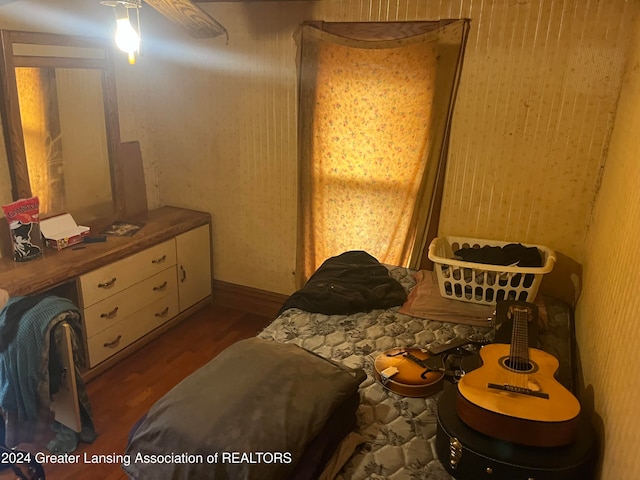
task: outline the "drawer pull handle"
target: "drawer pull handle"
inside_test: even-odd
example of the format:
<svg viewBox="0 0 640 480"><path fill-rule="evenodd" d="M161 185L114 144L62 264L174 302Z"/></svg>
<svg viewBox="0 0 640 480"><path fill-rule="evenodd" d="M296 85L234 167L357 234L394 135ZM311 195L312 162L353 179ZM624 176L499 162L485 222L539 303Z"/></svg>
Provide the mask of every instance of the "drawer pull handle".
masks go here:
<svg viewBox="0 0 640 480"><path fill-rule="evenodd" d="M110 319L116 316L117 313L119 308L116 306L114 309L109 312L100 314L100 317L103 318Z"/></svg>
<svg viewBox="0 0 640 480"><path fill-rule="evenodd" d="M160 312L156 313L155 314L156 317L164 317L168 314L169 310L169 307L166 307L165 309Z"/></svg>
<svg viewBox="0 0 640 480"><path fill-rule="evenodd" d="M153 290L156 291L161 291L165 289L169 283L166 281L160 285L153 287Z"/></svg>
<svg viewBox="0 0 640 480"><path fill-rule="evenodd" d="M159 264L165 262L167 258L166 254L161 257L152 260L153 265L154 264Z"/></svg>
<svg viewBox="0 0 640 480"><path fill-rule="evenodd" d="M116 277L113 277L111 280L99 283L98 284L97 286L100 288L108 288L114 285L116 281Z"/></svg>
<svg viewBox="0 0 640 480"><path fill-rule="evenodd" d="M122 335L118 335L113 341L105 343L104 344L103 346L106 348L112 348L116 347L119 344L122 337Z"/></svg>
<svg viewBox="0 0 640 480"><path fill-rule="evenodd" d="M184 282L186 280L187 276L187 274L185 268L181 265L180 264L181 276L181 280L179 281Z"/></svg>

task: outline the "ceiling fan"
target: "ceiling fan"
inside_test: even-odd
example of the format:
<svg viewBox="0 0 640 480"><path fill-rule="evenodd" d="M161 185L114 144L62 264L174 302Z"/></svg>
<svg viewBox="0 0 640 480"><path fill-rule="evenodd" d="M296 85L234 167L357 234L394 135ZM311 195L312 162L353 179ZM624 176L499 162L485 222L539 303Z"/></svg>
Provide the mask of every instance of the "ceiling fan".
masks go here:
<svg viewBox="0 0 640 480"><path fill-rule="evenodd" d="M226 28L203 10L196 6L192 0L144 0L149 5L167 18L185 29L192 37L200 39L211 38L224 34L229 38ZM113 8L116 19L116 25L115 42L119 49L128 54L129 63L132 65L136 63L136 56L139 52L140 44L140 20L139 11L143 4L142 0L100 0L101 4ZM135 28L131 25L129 10L135 10Z"/></svg>
<svg viewBox="0 0 640 480"><path fill-rule="evenodd" d="M179 25L187 31L189 35L195 38L212 38L221 35L228 35L226 28L198 6L191 0L144 0L144 2L175 23Z"/></svg>
<svg viewBox="0 0 640 480"><path fill-rule="evenodd" d="M145 0L143 1L173 22L178 24L189 33L189 35L195 38L212 38L221 35L228 35L226 28L198 6L191 0ZM128 3L135 4L137 0L123 1L114 0L103 2L111 7L118 3ZM0 0L0 5L12 3L18 0ZM142 0L138 0L138 6ZM211 0L201 0L204 1L213 1Z"/></svg>
<svg viewBox="0 0 640 480"><path fill-rule="evenodd" d="M173 22L185 29L189 35L195 38L212 38L223 34L228 35L226 28L198 6L191 0L145 0L143 1ZM124 4L131 7L141 6L142 0L107 0L100 3L113 7L119 4Z"/></svg>

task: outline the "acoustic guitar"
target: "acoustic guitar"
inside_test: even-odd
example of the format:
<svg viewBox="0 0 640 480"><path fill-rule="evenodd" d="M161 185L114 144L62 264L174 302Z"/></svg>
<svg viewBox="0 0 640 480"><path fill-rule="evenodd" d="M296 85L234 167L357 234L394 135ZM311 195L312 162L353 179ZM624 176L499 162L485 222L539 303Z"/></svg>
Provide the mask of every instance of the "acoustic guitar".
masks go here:
<svg viewBox="0 0 640 480"><path fill-rule="evenodd" d="M553 377L560 364L555 357L541 350L528 347L528 323L537 322L535 306L526 302L510 302L506 311L508 316L513 322L511 344L489 344L480 349L482 366L464 375L458 383L456 410L461 420L470 427L492 437L524 445L547 447L567 445L575 440L581 404L572 394Z"/></svg>

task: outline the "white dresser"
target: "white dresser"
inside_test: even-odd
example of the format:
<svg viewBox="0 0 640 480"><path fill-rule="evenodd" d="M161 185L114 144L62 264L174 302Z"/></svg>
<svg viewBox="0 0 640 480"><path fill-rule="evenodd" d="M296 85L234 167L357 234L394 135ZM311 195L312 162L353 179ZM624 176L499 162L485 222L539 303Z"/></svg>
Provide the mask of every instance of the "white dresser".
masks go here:
<svg viewBox="0 0 640 480"><path fill-rule="evenodd" d="M70 298L80 308L82 319L82 342L84 349L86 364L82 370L83 379L88 380L116 363L122 358L155 338L160 334L212 300L211 217L208 213L173 207L163 207L126 220L145 225L132 237L106 237L106 242L90 243L61 250L45 249L41 258L29 262L17 263L4 256L0 259L0 286L14 296L45 292ZM58 348L64 354L65 386L54 398L54 408L57 420L75 430L79 429L80 416L75 390L73 355L69 328ZM98 234L106 225L92 225L92 234Z"/></svg>
<svg viewBox="0 0 640 480"><path fill-rule="evenodd" d="M210 250L209 225L205 225L178 235L169 240L87 273L79 277L80 303L82 308L89 367L94 367L203 299L211 295Z"/></svg>
<svg viewBox="0 0 640 480"><path fill-rule="evenodd" d="M43 257L29 262L17 263L5 257L0 258L0 287L6 289L12 296L33 294L46 291L72 299L81 308L83 327L83 340L87 361L85 376L90 378L153 337L152 332L156 334L185 317L212 298L211 223L210 214L176 207L163 207L126 220L144 225L139 232L130 237L106 237L106 242L85 244L61 250L45 249ZM107 225L91 225L93 234L97 234Z"/></svg>

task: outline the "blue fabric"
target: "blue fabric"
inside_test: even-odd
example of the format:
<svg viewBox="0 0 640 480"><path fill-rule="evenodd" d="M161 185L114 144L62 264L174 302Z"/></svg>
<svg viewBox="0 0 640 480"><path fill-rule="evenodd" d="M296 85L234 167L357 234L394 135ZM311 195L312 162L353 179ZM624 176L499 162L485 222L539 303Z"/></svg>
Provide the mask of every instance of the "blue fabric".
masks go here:
<svg viewBox="0 0 640 480"><path fill-rule="evenodd" d="M38 393L42 380L48 381L48 370L49 334L53 319L60 319L61 314L68 311L78 311L77 307L69 299L53 296L49 296L44 298L27 312L20 321L16 337L7 350L0 358L0 407L5 411L17 411L20 419L36 419L39 413L38 400ZM0 324L5 322L7 309L14 303L19 301L25 297L12 297L0 314Z"/></svg>
<svg viewBox="0 0 640 480"><path fill-rule="evenodd" d="M40 295L29 297L12 297L0 312L0 329L17 318L17 332L0 357L0 406L5 420L6 434L5 440L7 445L14 446L20 443L40 441L46 433L51 431L51 424L53 417L49 387L49 359L51 332L54 327L65 320L78 329L80 315L77 307L70 300L55 296Z"/></svg>

